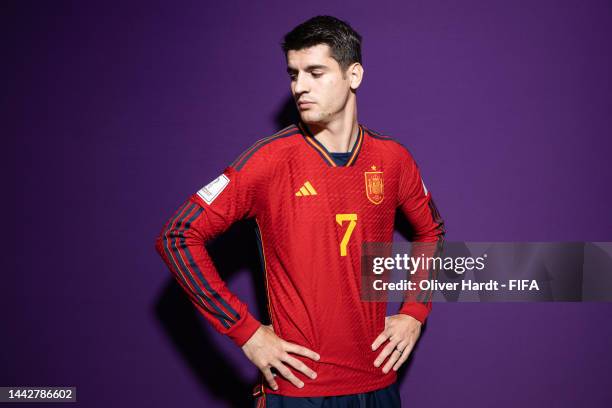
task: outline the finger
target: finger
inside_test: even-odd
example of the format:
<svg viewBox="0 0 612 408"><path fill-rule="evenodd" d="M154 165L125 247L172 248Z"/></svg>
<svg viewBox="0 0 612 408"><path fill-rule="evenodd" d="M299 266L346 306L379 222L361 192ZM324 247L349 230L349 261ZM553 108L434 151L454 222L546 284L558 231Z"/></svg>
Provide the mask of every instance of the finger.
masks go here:
<svg viewBox="0 0 612 408"><path fill-rule="evenodd" d="M287 354L283 359L283 361L289 364L294 368L311 378L314 379L316 378L317 374L305 364L299 360Z"/></svg>
<svg viewBox="0 0 612 408"><path fill-rule="evenodd" d="M382 364L393 351L397 344L397 341L389 341L389 342L383 349L379 354L374 362L374 366L378 367Z"/></svg>
<svg viewBox="0 0 612 408"><path fill-rule="evenodd" d="M398 344L392 351L382 370L384 374L387 374L398 360L403 356L402 352L403 348L401 344Z"/></svg>
<svg viewBox="0 0 612 408"><path fill-rule="evenodd" d="M400 367L408 358L414 346L414 342L407 345L407 346L404 350L401 357L396 363L393 368L393 370L397 371Z"/></svg>
<svg viewBox="0 0 612 408"><path fill-rule="evenodd" d="M261 371L264 377L270 386L273 390L277 390L278 386L271 371L269 367L264 367L266 368L261 369Z"/></svg>
<svg viewBox="0 0 612 408"><path fill-rule="evenodd" d="M392 367L401 356L400 352L396 349L392 351L392 352L385 364L382 370L384 374L387 374Z"/></svg>
<svg viewBox="0 0 612 408"><path fill-rule="evenodd" d="M305 384L293 374L283 363L279 361L274 366L280 374L294 385L299 388L302 388Z"/></svg>
<svg viewBox="0 0 612 408"><path fill-rule="evenodd" d="M317 361L321 358L319 354L305 347L292 343L288 342L284 342L284 348L286 352L288 352L310 358L315 361Z"/></svg>
<svg viewBox="0 0 612 408"><path fill-rule="evenodd" d="M395 364L394 363L393 370L396 371L401 367L401 366L408 358L410 353L409 351L404 351L401 356Z"/></svg>
<svg viewBox="0 0 612 408"><path fill-rule="evenodd" d="M379 346L388 340L389 336L383 331L375 340L372 345L372 350L377 350Z"/></svg>

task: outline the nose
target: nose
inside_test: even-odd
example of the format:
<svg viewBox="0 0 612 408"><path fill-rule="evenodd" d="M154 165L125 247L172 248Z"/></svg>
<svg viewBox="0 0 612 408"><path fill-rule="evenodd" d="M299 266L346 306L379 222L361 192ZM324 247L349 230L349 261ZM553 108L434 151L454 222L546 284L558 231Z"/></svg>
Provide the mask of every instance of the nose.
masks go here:
<svg viewBox="0 0 612 408"><path fill-rule="evenodd" d="M308 91L307 87L307 83L305 75L298 73L294 82L294 94L298 97L303 93Z"/></svg>

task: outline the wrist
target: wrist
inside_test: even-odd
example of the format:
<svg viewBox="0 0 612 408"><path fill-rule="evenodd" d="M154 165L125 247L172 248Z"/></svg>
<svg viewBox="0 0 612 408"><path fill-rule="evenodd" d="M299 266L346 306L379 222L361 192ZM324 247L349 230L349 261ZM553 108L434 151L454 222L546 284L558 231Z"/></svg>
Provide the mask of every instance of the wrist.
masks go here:
<svg viewBox="0 0 612 408"><path fill-rule="evenodd" d="M406 315L411 317L423 324L427 318L431 309L432 308L420 303L414 302L409 303L405 303L399 311L398 313Z"/></svg>

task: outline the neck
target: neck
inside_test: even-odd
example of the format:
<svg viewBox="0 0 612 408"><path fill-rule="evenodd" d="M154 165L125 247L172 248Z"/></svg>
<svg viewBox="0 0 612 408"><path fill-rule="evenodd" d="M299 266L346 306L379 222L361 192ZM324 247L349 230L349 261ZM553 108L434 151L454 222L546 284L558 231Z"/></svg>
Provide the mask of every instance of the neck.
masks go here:
<svg viewBox="0 0 612 408"><path fill-rule="evenodd" d="M326 123L317 123L307 124L314 137L330 152L337 152L342 153L351 151L358 137L359 130L357 118L356 105L349 106L344 111L342 116Z"/></svg>

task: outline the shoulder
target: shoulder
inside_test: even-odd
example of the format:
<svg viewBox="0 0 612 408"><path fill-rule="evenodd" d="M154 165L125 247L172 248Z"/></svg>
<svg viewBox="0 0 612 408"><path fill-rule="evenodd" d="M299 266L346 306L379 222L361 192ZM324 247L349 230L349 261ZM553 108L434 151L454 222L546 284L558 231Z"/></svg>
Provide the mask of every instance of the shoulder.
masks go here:
<svg viewBox="0 0 612 408"><path fill-rule="evenodd" d="M293 148L298 141L298 137L302 137L299 129L294 123L284 128L269 136L259 139L237 157L229 166L236 171L240 171L246 167L258 166L271 164L279 157L281 157L280 153L284 150Z"/></svg>
<svg viewBox="0 0 612 408"><path fill-rule="evenodd" d="M380 150L396 159L405 160L412 160L412 155L409 149L401 142L396 138L388 134L379 132L362 124L366 135L370 140L370 142L375 148Z"/></svg>

